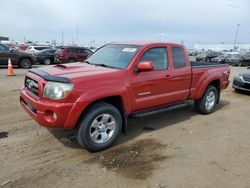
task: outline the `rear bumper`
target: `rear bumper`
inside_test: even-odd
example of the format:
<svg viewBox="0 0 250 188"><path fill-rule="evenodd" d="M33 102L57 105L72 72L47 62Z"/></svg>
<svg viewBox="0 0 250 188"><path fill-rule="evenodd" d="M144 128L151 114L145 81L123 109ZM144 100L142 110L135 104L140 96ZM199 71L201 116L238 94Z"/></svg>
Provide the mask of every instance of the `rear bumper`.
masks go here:
<svg viewBox="0 0 250 188"><path fill-rule="evenodd" d="M70 117L70 113L74 105L74 103L62 103L54 101L41 99L37 100L30 96L34 94L28 92L25 88L22 88L20 92L20 103L21 105L30 116L41 125L47 127L56 128L60 128L69 129L74 128L75 124L73 124L77 121L68 121L68 117Z"/></svg>

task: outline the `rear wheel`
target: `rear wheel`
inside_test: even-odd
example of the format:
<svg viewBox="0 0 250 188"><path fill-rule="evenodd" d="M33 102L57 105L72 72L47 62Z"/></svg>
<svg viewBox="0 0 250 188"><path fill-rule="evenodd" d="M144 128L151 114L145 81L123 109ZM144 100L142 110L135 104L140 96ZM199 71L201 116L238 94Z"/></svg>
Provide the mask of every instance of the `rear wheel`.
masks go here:
<svg viewBox="0 0 250 188"><path fill-rule="evenodd" d="M51 64L51 60L49 58L45 58L43 61L43 64L46 65L50 65Z"/></svg>
<svg viewBox="0 0 250 188"><path fill-rule="evenodd" d="M90 151L94 152L103 150L111 146L115 141L119 135L121 131L122 124L122 120L121 115L118 109L107 103L101 102L95 104L90 107L82 117L78 123L77 140L79 144L86 147Z"/></svg>
<svg viewBox="0 0 250 188"><path fill-rule="evenodd" d="M200 99L195 101L195 107L197 111L201 114L209 114L213 112L219 96L217 88L215 86L209 85L203 95Z"/></svg>
<svg viewBox="0 0 250 188"><path fill-rule="evenodd" d="M19 67L22 68L27 69L31 68L32 64L32 63L31 59L27 58L22 58L19 63Z"/></svg>

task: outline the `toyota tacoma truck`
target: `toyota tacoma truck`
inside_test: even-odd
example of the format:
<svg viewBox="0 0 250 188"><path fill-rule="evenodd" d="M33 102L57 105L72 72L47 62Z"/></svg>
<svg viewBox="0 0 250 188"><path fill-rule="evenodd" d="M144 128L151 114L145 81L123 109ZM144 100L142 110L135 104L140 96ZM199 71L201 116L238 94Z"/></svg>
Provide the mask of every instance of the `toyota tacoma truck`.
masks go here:
<svg viewBox="0 0 250 188"><path fill-rule="evenodd" d="M76 138L80 145L91 151L98 151L103 150L111 146L115 141L121 132L126 132L127 122L127 117L140 117L183 107L187 105L187 100L194 100L195 109L201 114L209 114L213 112L217 103L219 103L221 90L226 88L229 84L228 77L229 79L230 70L228 65L217 64L202 62L190 62L186 49L183 45L168 43L113 43L105 45L99 49L84 61L70 64L65 64L53 65L30 70L26 75L24 85L20 91L20 101L21 105L31 117L41 125L45 127L67 129L74 129L76 133Z"/></svg>

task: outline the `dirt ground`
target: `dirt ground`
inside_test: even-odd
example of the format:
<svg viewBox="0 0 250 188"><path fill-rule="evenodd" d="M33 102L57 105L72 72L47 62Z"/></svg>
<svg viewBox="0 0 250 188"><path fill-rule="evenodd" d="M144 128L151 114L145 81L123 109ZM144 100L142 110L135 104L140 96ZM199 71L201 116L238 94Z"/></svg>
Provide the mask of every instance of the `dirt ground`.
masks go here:
<svg viewBox="0 0 250 188"><path fill-rule="evenodd" d="M138 119L129 119L127 135L121 135L115 146L108 150L97 153L90 153L77 145L72 132L43 128L31 119L19 105L19 88L23 85L25 70L15 69L16 77L6 77L6 68L0 68L0 179L0 187L108 187L122 187L137 188L142 187L151 188L179 188L183 187L198 188L208 187L231 188L250 188L250 95L245 93L237 93L232 90L231 86L221 93L221 101L214 113L205 116L197 114L194 110L192 105L182 109ZM231 67L231 80L234 75L246 68Z"/></svg>

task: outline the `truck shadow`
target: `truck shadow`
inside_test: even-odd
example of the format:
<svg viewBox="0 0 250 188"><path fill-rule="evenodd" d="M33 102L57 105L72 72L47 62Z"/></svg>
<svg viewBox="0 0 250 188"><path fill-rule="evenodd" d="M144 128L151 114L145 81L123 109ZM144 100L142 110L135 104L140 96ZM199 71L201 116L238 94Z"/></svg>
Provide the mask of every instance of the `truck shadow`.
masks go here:
<svg viewBox="0 0 250 188"><path fill-rule="evenodd" d="M147 133L151 131L156 131L169 126L175 126L182 122L183 122L190 119L195 116L204 116L199 114L194 110L193 103L191 101L187 107L168 112L165 112L149 116L138 118L128 118L128 125L126 135L122 134L120 136L115 144L116 146L124 143L137 137L142 134ZM73 130L67 131L69 130L53 129L48 128L48 131L60 142L67 147L78 149L82 149L82 147L77 143L75 133ZM229 105L230 105L230 101L221 100L219 104L217 105L214 113L224 108ZM205 119L205 114L204 117Z"/></svg>

